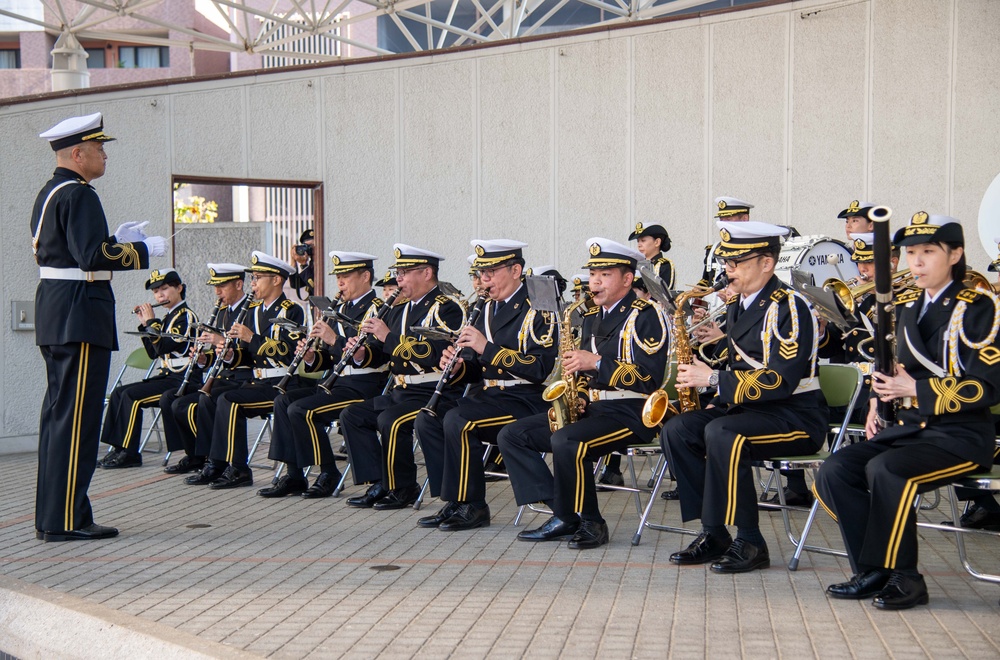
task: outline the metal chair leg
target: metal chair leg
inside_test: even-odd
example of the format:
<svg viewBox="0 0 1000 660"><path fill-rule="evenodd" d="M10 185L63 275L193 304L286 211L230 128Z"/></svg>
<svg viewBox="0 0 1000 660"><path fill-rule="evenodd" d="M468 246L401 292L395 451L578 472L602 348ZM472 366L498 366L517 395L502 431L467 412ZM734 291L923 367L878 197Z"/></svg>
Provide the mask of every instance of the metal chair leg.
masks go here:
<svg viewBox="0 0 1000 660"><path fill-rule="evenodd" d="M348 462L343 472L340 480L338 484L333 493L333 497L339 497L345 485L347 477L351 469L351 463Z"/></svg>

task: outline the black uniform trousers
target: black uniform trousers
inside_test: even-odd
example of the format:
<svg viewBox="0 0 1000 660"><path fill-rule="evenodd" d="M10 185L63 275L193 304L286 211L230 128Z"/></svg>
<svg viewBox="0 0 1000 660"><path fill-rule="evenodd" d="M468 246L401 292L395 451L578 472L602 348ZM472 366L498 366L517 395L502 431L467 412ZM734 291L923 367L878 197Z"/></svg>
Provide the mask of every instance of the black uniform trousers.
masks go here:
<svg viewBox="0 0 1000 660"><path fill-rule="evenodd" d="M232 379L215 379L209 395L202 394L200 390L175 399L172 408L174 416L183 431L183 435L193 437L194 455L206 457L210 455L213 428L218 399L223 393L238 388L244 381ZM189 443L186 437L185 446Z"/></svg>
<svg viewBox="0 0 1000 660"><path fill-rule="evenodd" d="M53 532L82 529L94 523L92 510L87 493L96 465L99 446L101 416L110 368L111 349L84 343L72 343L63 345L39 346L46 368L47 389L44 396L39 426L39 453L35 518L36 531Z"/></svg>
<svg viewBox="0 0 1000 660"><path fill-rule="evenodd" d="M536 414L549 406L541 397L541 387L527 386L523 394L517 393L517 386L510 390L490 388L459 399L444 412L439 405L437 417L421 412L416 421L417 434L424 455L427 459L427 469L431 494L452 502L485 502L486 486L484 468L484 458L487 446L496 444L498 435L504 426L522 418ZM435 458L443 456L443 464Z"/></svg>
<svg viewBox="0 0 1000 660"><path fill-rule="evenodd" d="M101 442L126 451L131 454L138 454L143 422L142 409L158 405L162 394L169 391L176 391L183 377L173 374L157 376L134 383L120 385L113 390L110 396L101 436Z"/></svg>
<svg viewBox="0 0 1000 660"><path fill-rule="evenodd" d="M556 431L552 436L553 475L555 484L554 513L562 519L571 518L573 513L579 513L583 519L604 521L599 510L593 473L595 459L617 451L624 451L629 445L651 441L658 430L645 427L640 420L644 398L634 398L590 403L584 417Z"/></svg>
<svg viewBox="0 0 1000 660"><path fill-rule="evenodd" d="M749 529L757 528L759 524L756 488L750 462L780 456L813 454L822 445L823 438L812 438L804 431L796 429L790 421L776 416L754 411L742 411L727 415L720 407L684 413L667 421L661 436L661 446L671 462L677 483L683 521L701 518L704 526L732 525Z"/></svg>
<svg viewBox="0 0 1000 660"><path fill-rule="evenodd" d="M248 464L247 419L253 417L263 417L272 413L275 399L279 393L275 388L281 377L257 380L223 392L216 400L216 407L211 436L211 447L208 456L215 463L227 463L244 469ZM298 377L293 377L290 383L291 387L298 387ZM201 423L201 407L204 403L204 398L199 405L199 426Z"/></svg>
<svg viewBox="0 0 1000 660"><path fill-rule="evenodd" d="M895 570L916 570L918 555L917 530L914 503L917 495L949 483L956 478L981 469L975 463L961 458L934 444L914 442L911 436L905 444L894 446L888 442L868 441L843 447L828 458L818 472L814 490L821 504L838 522L854 573L860 573L879 568Z"/></svg>
<svg viewBox="0 0 1000 660"><path fill-rule="evenodd" d="M520 419L505 426L499 432L497 443L503 456L516 503L521 506L539 502L552 502L554 498L554 481L552 473L542 455L551 453L552 447L548 415L548 411ZM554 512L559 517L560 512Z"/></svg>
<svg viewBox="0 0 1000 660"><path fill-rule="evenodd" d="M197 390L201 385L201 380L187 384L185 397L177 397L177 388L165 391L160 397L158 403L161 413L161 420L166 440L167 452L173 452L183 450L187 456L195 456L196 426ZM178 398L187 398L187 402L179 405L181 418L175 413L174 406ZM186 418L189 412L191 419Z"/></svg>
<svg viewBox="0 0 1000 660"><path fill-rule="evenodd" d="M384 487L391 490L416 485L417 471L414 457L412 435L415 420L423 406L427 404L435 388L434 382L394 388L387 396L380 396L348 407L340 415L341 430L345 437L356 486L381 480ZM424 456L428 469L442 470L433 461L443 461L443 456L432 456L425 452ZM442 397L445 404L455 399L457 394L447 394Z"/></svg>

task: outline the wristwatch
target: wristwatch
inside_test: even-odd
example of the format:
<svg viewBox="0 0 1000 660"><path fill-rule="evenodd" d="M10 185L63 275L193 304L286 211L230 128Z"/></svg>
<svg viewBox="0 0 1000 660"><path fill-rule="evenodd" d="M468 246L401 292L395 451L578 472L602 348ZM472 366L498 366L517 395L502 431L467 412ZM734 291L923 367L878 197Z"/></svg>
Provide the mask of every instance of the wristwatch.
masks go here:
<svg viewBox="0 0 1000 660"><path fill-rule="evenodd" d="M713 370L709 377L709 386L714 388L718 386L719 380L719 370Z"/></svg>

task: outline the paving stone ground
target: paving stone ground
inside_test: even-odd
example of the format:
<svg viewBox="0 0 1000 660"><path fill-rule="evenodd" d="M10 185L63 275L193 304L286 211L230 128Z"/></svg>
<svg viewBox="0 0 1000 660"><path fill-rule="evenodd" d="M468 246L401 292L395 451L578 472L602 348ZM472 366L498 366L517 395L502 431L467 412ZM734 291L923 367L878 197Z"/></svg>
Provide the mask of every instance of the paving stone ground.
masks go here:
<svg viewBox="0 0 1000 660"><path fill-rule="evenodd" d="M931 593L931 605L902 613L880 612L864 602L830 601L823 587L850 574L846 559L807 553L796 573L785 568L793 550L777 513L762 513L762 527L773 559L770 570L722 577L701 566L677 568L667 556L686 545L693 537L647 530L639 546L630 545L639 518L630 496L619 492L599 495L612 533L611 544L593 551L572 551L563 543L530 544L516 541L514 498L507 483L489 484L493 526L478 531L448 533L417 528L414 520L438 509L438 502L428 502L422 511L377 512L348 508L343 500L259 499L255 491L269 482L273 473L257 468L255 488L219 491L189 486L161 472L159 455L147 454L143 468L97 472L90 491L98 523L120 527L118 539L81 543L43 543L33 537L35 455L0 455L4 497L0 503L0 574L260 656L278 658L606 657L610 658L717 657L966 657L978 659L1000 657L1000 586L972 579L960 566L952 535L921 529L921 566ZM985 570L1000 572L1000 539L975 537L968 539L972 555ZM834 522L821 515L811 543L842 547ZM680 525L677 503L655 502L653 520ZM920 517L934 523L950 517L946 504ZM526 524L539 524L544 517L528 513ZM362 491L351 485L345 497Z"/></svg>

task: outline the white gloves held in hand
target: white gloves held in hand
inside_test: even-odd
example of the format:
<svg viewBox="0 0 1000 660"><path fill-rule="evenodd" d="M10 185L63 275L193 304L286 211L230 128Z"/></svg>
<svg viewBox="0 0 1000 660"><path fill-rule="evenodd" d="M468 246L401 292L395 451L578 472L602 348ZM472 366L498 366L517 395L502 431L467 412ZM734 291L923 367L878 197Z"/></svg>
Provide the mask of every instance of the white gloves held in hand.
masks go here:
<svg viewBox="0 0 1000 660"><path fill-rule="evenodd" d="M143 229L150 223L146 222L127 222L120 225L114 234L116 241L120 243L137 242L141 242L147 237Z"/></svg>
<svg viewBox="0 0 1000 660"><path fill-rule="evenodd" d="M142 239L142 241L146 246L150 257L163 257L166 253L167 242L165 238L160 236L153 236Z"/></svg>

